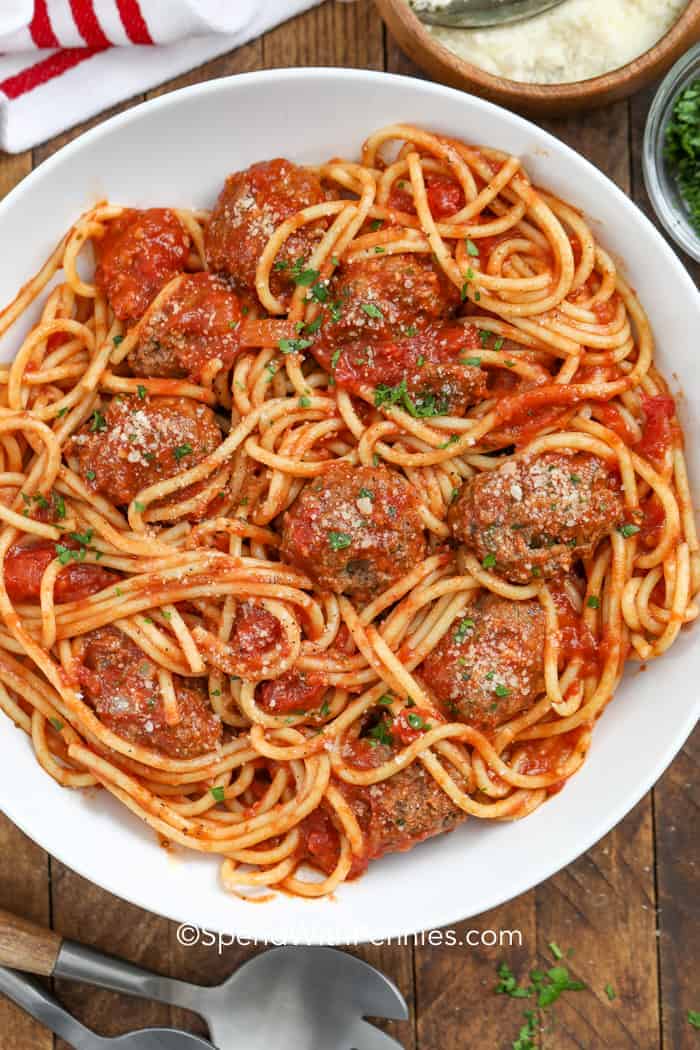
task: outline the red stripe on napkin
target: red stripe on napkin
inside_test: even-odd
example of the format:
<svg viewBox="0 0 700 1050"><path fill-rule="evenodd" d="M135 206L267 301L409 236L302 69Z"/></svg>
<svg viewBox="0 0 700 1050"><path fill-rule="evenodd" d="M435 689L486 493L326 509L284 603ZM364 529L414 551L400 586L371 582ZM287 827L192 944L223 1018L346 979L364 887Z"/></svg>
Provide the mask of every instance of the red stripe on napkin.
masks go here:
<svg viewBox="0 0 700 1050"><path fill-rule="evenodd" d="M150 45L154 43L143 15L138 0L115 0L122 23L131 43L138 45Z"/></svg>
<svg viewBox="0 0 700 1050"><path fill-rule="evenodd" d="M32 39L36 46L41 49L60 48L60 43L53 30L48 13L46 0L35 0L34 14L31 22L29 28Z"/></svg>
<svg viewBox="0 0 700 1050"><path fill-rule="evenodd" d="M102 49L110 46L110 42L104 33L95 13L92 0L70 0L70 6L73 17L79 32L88 47Z"/></svg>
<svg viewBox="0 0 700 1050"><path fill-rule="evenodd" d="M85 61L103 49L74 48L64 50L48 57L23 70L19 73L0 82L0 91L9 99L13 100L44 84Z"/></svg>

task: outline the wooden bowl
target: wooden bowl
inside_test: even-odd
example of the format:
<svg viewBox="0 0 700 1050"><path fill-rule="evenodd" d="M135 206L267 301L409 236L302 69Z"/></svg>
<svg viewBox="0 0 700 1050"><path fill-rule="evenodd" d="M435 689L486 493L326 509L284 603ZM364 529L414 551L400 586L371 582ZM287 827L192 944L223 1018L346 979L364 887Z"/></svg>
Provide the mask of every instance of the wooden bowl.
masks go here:
<svg viewBox="0 0 700 1050"><path fill-rule="evenodd" d="M560 84L539 84L516 81L493 75L460 58L437 41L408 6L407 0L375 0L377 8L402 50L433 79L519 111L535 115L557 115L608 104L628 96L664 74L689 47L700 39L700 0L691 0L679 19L655 46L626 65L603 75L583 81Z"/></svg>

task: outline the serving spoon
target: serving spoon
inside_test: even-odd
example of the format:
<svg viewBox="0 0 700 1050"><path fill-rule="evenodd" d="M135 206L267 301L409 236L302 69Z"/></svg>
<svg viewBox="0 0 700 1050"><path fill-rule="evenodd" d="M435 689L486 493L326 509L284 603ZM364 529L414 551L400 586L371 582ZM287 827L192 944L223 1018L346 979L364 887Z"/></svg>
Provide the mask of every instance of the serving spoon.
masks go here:
<svg viewBox="0 0 700 1050"><path fill-rule="evenodd" d="M271 949L250 959L218 986L201 986L161 976L77 942L62 939L59 934L0 910L0 963L38 975L81 981L131 995L190 1009L206 1020L212 1042L221 1050L401 1050L401 1044L364 1019L368 1017L407 1020L408 1012L405 1000L394 983L370 965L346 953L327 947L290 946ZM212 1045L201 1039L197 1042L124 1042L105 1040L104 1050L193 1050ZM14 998L12 991L24 978L0 967L0 990ZM93 1042L73 1042L79 1050L102 1050L102 1044L85 1028Z"/></svg>
<svg viewBox="0 0 700 1050"><path fill-rule="evenodd" d="M408 0L412 9L422 23L450 28L475 28L501 25L525 19L550 9L560 4L564 0Z"/></svg>

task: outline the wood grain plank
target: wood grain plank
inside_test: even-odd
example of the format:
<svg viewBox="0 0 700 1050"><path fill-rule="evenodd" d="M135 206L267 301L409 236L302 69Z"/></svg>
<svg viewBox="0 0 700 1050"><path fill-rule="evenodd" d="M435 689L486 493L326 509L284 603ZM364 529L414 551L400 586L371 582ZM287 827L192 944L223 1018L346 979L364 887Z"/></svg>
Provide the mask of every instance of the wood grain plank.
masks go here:
<svg viewBox="0 0 700 1050"><path fill-rule="evenodd" d="M0 906L19 915L38 923L48 926L50 917L49 878L48 856L2 814L0 814ZM4 998L0 996L0 1050L52 1050L54 1043L52 1035ZM3 715L2 732L13 732Z"/></svg>
<svg viewBox="0 0 700 1050"><path fill-rule="evenodd" d="M462 1050L467 1046L498 1050L510 1046L522 1022L522 1001L512 1001L494 993L499 962L505 961L515 973L526 971L535 951L537 933L534 894L530 892L482 915L448 929L433 932L433 937L455 938L453 944L446 939L443 944L418 943L415 948L417 1043L420 1050ZM465 871L465 894L468 893L468 871ZM499 940L491 947L494 936ZM482 936L487 944L479 943Z"/></svg>
<svg viewBox="0 0 700 1050"><path fill-rule="evenodd" d="M700 897L698 893L700 860L697 829L700 825L700 729L696 729L678 757L655 788L654 799L658 899L658 937L663 1045L668 1050L697 1050L699 1034L688 1022L688 1011L700 1012L700 988L697 977L700 966Z"/></svg>
<svg viewBox="0 0 700 1050"><path fill-rule="evenodd" d="M589 991L564 994L555 1007L556 1024L543 1040L544 1050L572 1050L584 1047L609 1047L618 1050L656 1050L660 1046L655 937L655 898L653 876L653 838L650 800L647 796L604 840L536 890L538 927L540 938L539 964L544 967L553 965L552 955L546 946L553 941L565 952L573 948L573 956L564 960L573 978L584 981ZM617 998L611 1001L604 989L610 984Z"/></svg>
<svg viewBox="0 0 700 1050"><path fill-rule="evenodd" d="M167 970L169 943L168 920L146 912L111 895L56 861L52 861L53 927L64 936L87 944L153 970ZM56 980L56 995L70 1012L89 1027L103 1035L116 1035L128 1030L153 1025L166 1025L170 1023L170 1011L167 1006L124 996L77 983ZM56 1050L69 1050L68 1045L57 1039Z"/></svg>
<svg viewBox="0 0 700 1050"><path fill-rule="evenodd" d="M263 38L264 68L332 65L370 69L382 69L384 65L383 32L381 21L371 0L358 0L354 3L331 0L267 33Z"/></svg>

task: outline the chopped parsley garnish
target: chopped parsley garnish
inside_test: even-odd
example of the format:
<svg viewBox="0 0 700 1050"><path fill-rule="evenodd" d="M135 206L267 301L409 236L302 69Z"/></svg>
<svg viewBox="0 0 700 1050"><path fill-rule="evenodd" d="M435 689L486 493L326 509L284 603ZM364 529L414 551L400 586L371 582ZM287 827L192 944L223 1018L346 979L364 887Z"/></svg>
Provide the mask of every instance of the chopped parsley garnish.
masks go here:
<svg viewBox="0 0 700 1050"><path fill-rule="evenodd" d="M417 328L412 325L407 327L404 331L404 335L408 338L413 338L417 333Z"/></svg>
<svg viewBox="0 0 700 1050"><path fill-rule="evenodd" d="M466 247L468 255L472 257L479 257L479 250L477 246L470 239L466 239Z"/></svg>
<svg viewBox="0 0 700 1050"><path fill-rule="evenodd" d="M500 683L496 686L494 691L496 696L500 698L504 698L510 696L510 689L503 684Z"/></svg>
<svg viewBox="0 0 700 1050"><path fill-rule="evenodd" d="M275 262L273 266L273 270L279 272L284 271L288 269L289 263L284 260L280 260Z"/></svg>
<svg viewBox="0 0 700 1050"><path fill-rule="evenodd" d="M327 717L330 712L330 704L326 699L319 710L319 715L322 717Z"/></svg>
<svg viewBox="0 0 700 1050"><path fill-rule="evenodd" d="M424 366L425 362L425 355L421 354L420 354L417 359L416 363L417 367L421 368Z"/></svg>
<svg viewBox="0 0 700 1050"><path fill-rule="evenodd" d="M320 312L314 320L303 326L303 330L307 335L312 335L318 332L323 322L323 316Z"/></svg>
<svg viewBox="0 0 700 1050"><path fill-rule="evenodd" d="M178 462L183 458L193 452L192 446L188 443L183 444L175 447L173 451L173 455Z"/></svg>
<svg viewBox="0 0 700 1050"><path fill-rule="evenodd" d="M142 502L136 500L134 504L135 509L138 513L142 513L146 509L146 505Z"/></svg>
<svg viewBox="0 0 700 1050"><path fill-rule="evenodd" d="M430 731L431 725L424 720L421 716L414 712L412 712L407 715L407 720L408 724L412 729L424 731Z"/></svg>
<svg viewBox="0 0 700 1050"><path fill-rule="evenodd" d="M284 338L279 340L278 347L283 354L295 353L304 350L312 345L312 340L303 338L293 339Z"/></svg>
<svg viewBox="0 0 700 1050"><path fill-rule="evenodd" d="M460 363L469 366L480 367L481 363L481 357L469 357L467 358L460 359Z"/></svg>
<svg viewBox="0 0 700 1050"><path fill-rule="evenodd" d="M223 786L217 786L209 788L210 793L214 799L218 802L223 802L225 798L225 790Z"/></svg>
<svg viewBox="0 0 700 1050"><path fill-rule="evenodd" d="M376 232L380 229L383 224L383 219L374 219L371 224L371 228L372 232Z"/></svg>
<svg viewBox="0 0 700 1050"><path fill-rule="evenodd" d="M117 335L113 337L113 344L115 347L120 345L123 341L125 336L121 335Z"/></svg>
<svg viewBox="0 0 700 1050"><path fill-rule="evenodd" d="M467 291L469 282L465 281L462 286L460 293L460 297L462 302L466 301L467 297Z"/></svg>
<svg viewBox="0 0 700 1050"><path fill-rule="evenodd" d="M454 633L454 639L457 644L462 644L466 638L469 631L474 628L474 620L468 617L461 620Z"/></svg>
<svg viewBox="0 0 700 1050"><path fill-rule="evenodd" d="M670 166L674 175L681 195L688 209L692 225L700 233L700 78L696 78L679 94L674 104L672 116L666 130L664 155Z"/></svg>
<svg viewBox="0 0 700 1050"><path fill-rule="evenodd" d="M365 487L362 487L359 491L359 498L365 499L369 499L370 501L374 501L374 496L373 492Z"/></svg>
<svg viewBox="0 0 700 1050"><path fill-rule="evenodd" d="M229 322L228 326L230 330L234 330L239 326L240 322L239 320L233 320Z"/></svg>
<svg viewBox="0 0 700 1050"><path fill-rule="evenodd" d="M106 429L107 425L105 417L99 410L95 409L92 414L89 430L92 432L101 432Z"/></svg>
<svg viewBox="0 0 700 1050"><path fill-rule="evenodd" d="M581 480L582 480L580 475L573 473L571 474L570 475L570 479L573 484L576 485L580 484Z"/></svg>
<svg viewBox="0 0 700 1050"><path fill-rule="evenodd" d="M374 247L374 252L377 253L385 253L386 249L382 246L378 245Z"/></svg>
<svg viewBox="0 0 700 1050"><path fill-rule="evenodd" d="M61 418L65 416L68 412L69 410L69 406L65 406L63 407L57 411L56 416L57 418Z"/></svg>
<svg viewBox="0 0 700 1050"><path fill-rule="evenodd" d="M52 495L52 500L54 508L54 515L57 520L63 520L66 516L65 502L62 496L54 492Z"/></svg>
<svg viewBox="0 0 700 1050"><path fill-rule="evenodd" d="M91 470L87 470L89 471L86 471L86 478L89 480L94 480L96 476L95 471Z"/></svg>
<svg viewBox="0 0 700 1050"><path fill-rule="evenodd" d="M600 605L600 600L598 596L594 595L590 595L587 600L587 605L589 608L598 609Z"/></svg>
<svg viewBox="0 0 700 1050"><path fill-rule="evenodd" d="M330 531L328 534L328 539L329 545L333 551L339 551L348 548L351 544L352 540L350 535L336 531Z"/></svg>
<svg viewBox="0 0 700 1050"><path fill-rule="evenodd" d="M339 347L334 352L331 358L330 365L332 372L336 367L341 355L341 351Z"/></svg>
<svg viewBox="0 0 700 1050"><path fill-rule="evenodd" d="M312 268L305 268L304 262L301 258L296 260L291 269L290 274L296 284L305 287L312 285L317 281L320 275L318 271Z"/></svg>
<svg viewBox="0 0 700 1050"><path fill-rule="evenodd" d="M49 720L54 729L58 732L61 732L65 724L59 719L55 717L51 717Z"/></svg>
<svg viewBox="0 0 700 1050"><path fill-rule="evenodd" d="M486 349L489 337L492 336L493 333L488 330L483 329L479 329L478 332L482 348Z"/></svg>
<svg viewBox="0 0 700 1050"><path fill-rule="evenodd" d="M551 941L553 942L549 942L548 946L555 960L560 961L563 957L563 953L557 944L558 943Z"/></svg>
<svg viewBox="0 0 700 1050"><path fill-rule="evenodd" d="M496 563L496 556L492 553L488 553L484 558L482 562L482 566L486 569L490 569L494 567Z"/></svg>
<svg viewBox="0 0 700 1050"><path fill-rule="evenodd" d="M425 418L445 414L448 406L445 399L439 400L434 393L419 394L414 400L408 392L405 378L398 386L390 387L384 384L380 384L375 388L374 397L374 403L377 408L383 405L398 405L403 408L414 418Z"/></svg>
<svg viewBox="0 0 700 1050"><path fill-rule="evenodd" d="M503 994L516 999L534 999L539 1010L546 1010L559 998L564 991L578 991L583 990L587 987L583 982L571 979L567 968L562 966L551 967L545 972L533 969L529 974L531 983L520 985L509 966L505 962L500 964L497 971L499 979L495 989L497 994ZM531 1009L524 1012L526 1023L520 1030L518 1037L512 1044L513 1050L536 1050L537 1044L533 1041L538 1029L536 1012ZM550 944L550 949L554 952L554 946Z"/></svg>
<svg viewBox="0 0 700 1050"><path fill-rule="evenodd" d="M145 386L140 383L137 387L137 396L141 399L145 399L147 395L147 391Z"/></svg>
<svg viewBox="0 0 700 1050"><path fill-rule="evenodd" d="M394 703L394 698L388 694L382 694L377 701L378 705L386 706L390 706Z"/></svg>
<svg viewBox="0 0 700 1050"><path fill-rule="evenodd" d="M383 319L383 314L380 308L373 303L361 303L361 308L366 315L374 319Z"/></svg>
<svg viewBox="0 0 700 1050"><path fill-rule="evenodd" d="M328 310L332 321L337 323L341 318L343 314L343 305L342 300L336 300L329 304Z"/></svg>
<svg viewBox="0 0 700 1050"><path fill-rule="evenodd" d="M636 534L640 531L640 527L636 525L629 523L625 523L618 527L618 531L624 538L628 538Z"/></svg>
<svg viewBox="0 0 700 1050"><path fill-rule="evenodd" d="M301 396L298 401L299 406L303 408L308 408L311 404L311 398L307 396Z"/></svg>
<svg viewBox="0 0 700 1050"><path fill-rule="evenodd" d="M388 724L384 719L368 731L368 736L373 746L380 744L391 747L394 741Z"/></svg>
<svg viewBox="0 0 700 1050"><path fill-rule="evenodd" d="M494 343L493 349L496 351L500 351L504 343L504 339L499 337Z"/></svg>

